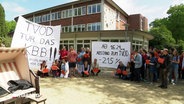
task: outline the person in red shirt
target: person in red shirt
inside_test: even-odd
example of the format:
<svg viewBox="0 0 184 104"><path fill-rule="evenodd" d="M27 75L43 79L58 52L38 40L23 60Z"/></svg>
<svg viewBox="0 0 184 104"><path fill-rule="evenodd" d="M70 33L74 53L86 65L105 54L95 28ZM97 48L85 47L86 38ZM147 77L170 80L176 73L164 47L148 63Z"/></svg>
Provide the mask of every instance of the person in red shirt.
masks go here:
<svg viewBox="0 0 184 104"><path fill-rule="evenodd" d="M60 60L65 59L66 60L67 59L68 51L67 51L65 46L61 49L63 50L60 50L59 54L60 52Z"/></svg>
<svg viewBox="0 0 184 104"><path fill-rule="evenodd" d="M67 56L69 64L69 75L71 78L71 75L75 76L76 63L77 59L76 61L78 55L77 54L73 47L71 45L70 50L68 53L68 56Z"/></svg>

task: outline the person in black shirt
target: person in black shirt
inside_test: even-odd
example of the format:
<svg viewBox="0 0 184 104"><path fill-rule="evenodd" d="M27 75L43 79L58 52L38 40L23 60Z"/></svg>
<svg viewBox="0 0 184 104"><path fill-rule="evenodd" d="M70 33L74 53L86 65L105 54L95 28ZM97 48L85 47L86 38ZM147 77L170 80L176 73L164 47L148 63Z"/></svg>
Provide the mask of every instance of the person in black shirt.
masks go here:
<svg viewBox="0 0 184 104"><path fill-rule="evenodd" d="M162 57L161 55L160 58L164 59L163 63L158 62L162 65L160 66L161 68L161 84L162 85L158 86L164 89L166 89L168 84L167 76L169 69L171 63L169 54L168 53L168 49L164 48L163 53Z"/></svg>

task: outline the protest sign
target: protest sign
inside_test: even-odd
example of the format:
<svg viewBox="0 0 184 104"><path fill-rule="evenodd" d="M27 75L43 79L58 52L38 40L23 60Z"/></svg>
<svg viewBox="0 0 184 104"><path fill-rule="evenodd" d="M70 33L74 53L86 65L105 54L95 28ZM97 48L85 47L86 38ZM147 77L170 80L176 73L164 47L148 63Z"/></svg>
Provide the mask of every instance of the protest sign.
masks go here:
<svg viewBox="0 0 184 104"><path fill-rule="evenodd" d="M50 67L52 63L55 59L58 59L60 40L60 32L61 26L46 26L34 23L20 16L19 16L18 20L14 34L11 45L11 47L26 47L27 49L27 54L29 63L29 67L32 69L37 69L40 67L40 63L44 60L46 60L48 67Z"/></svg>
<svg viewBox="0 0 184 104"><path fill-rule="evenodd" d="M96 58L101 68L102 67L117 68L117 67L119 63L119 61L122 61L125 66L127 66L127 64L130 60L130 46L131 46L130 42L92 42L92 61Z"/></svg>

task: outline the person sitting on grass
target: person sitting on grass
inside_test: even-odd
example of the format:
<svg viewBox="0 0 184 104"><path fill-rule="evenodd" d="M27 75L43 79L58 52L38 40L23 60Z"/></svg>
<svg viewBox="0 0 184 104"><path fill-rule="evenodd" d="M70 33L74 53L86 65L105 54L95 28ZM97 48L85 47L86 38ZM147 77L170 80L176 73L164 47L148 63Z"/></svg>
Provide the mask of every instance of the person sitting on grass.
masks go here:
<svg viewBox="0 0 184 104"><path fill-rule="evenodd" d="M59 68L55 62L54 61L51 67L52 73L54 78L58 77L57 76L57 73L59 69Z"/></svg>
<svg viewBox="0 0 184 104"><path fill-rule="evenodd" d="M123 61L120 61L118 66L116 70L114 71L114 75L120 77L118 78L123 78L124 77L123 73L125 73L123 72L127 70L126 69L125 65L121 62Z"/></svg>
<svg viewBox="0 0 184 104"><path fill-rule="evenodd" d="M99 68L99 64L97 63L97 59L94 59L94 63L93 61L91 68L92 70L91 71L92 75L94 75L98 76L98 74L101 70Z"/></svg>
<svg viewBox="0 0 184 104"><path fill-rule="evenodd" d="M83 66L82 69L82 73L81 71L82 77L86 77L84 76L88 77L89 76L90 68L90 64L89 66L88 61L85 61Z"/></svg>
<svg viewBox="0 0 184 104"><path fill-rule="evenodd" d="M61 69L61 73L60 77L63 78L68 78L69 70L69 66L67 60L63 59L62 60Z"/></svg>

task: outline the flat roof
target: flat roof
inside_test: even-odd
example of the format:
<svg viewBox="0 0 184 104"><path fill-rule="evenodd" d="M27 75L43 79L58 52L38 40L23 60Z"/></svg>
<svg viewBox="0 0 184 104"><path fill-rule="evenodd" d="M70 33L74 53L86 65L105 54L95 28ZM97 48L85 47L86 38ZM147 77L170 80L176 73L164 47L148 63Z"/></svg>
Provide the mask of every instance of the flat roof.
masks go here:
<svg viewBox="0 0 184 104"><path fill-rule="evenodd" d="M67 36L76 35L74 34L79 34L85 36L86 33L88 36L92 36L96 34L100 34L104 36L107 35L111 34L115 34L121 36L122 36L123 33L123 37L126 32L127 32L128 37L129 35L133 35L133 37L137 35L138 36L142 36L149 40L155 39L154 38L150 33L138 30L102 30L100 31L92 31L78 32L63 33L61 33L61 38Z"/></svg>

